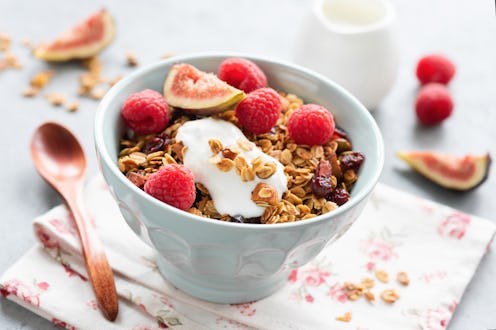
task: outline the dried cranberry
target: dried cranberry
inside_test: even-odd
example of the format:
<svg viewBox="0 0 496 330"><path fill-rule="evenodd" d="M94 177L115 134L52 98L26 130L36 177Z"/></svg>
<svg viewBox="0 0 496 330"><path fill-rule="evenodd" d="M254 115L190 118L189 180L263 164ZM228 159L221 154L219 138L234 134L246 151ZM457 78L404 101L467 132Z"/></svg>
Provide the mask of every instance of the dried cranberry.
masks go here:
<svg viewBox="0 0 496 330"><path fill-rule="evenodd" d="M350 198L350 195L346 189L339 187L335 189L327 196L327 200L331 201L335 203L340 206L347 202Z"/></svg>
<svg viewBox="0 0 496 330"><path fill-rule="evenodd" d="M353 170L358 171L358 170L362 164L365 158L365 157L362 153L358 152L346 152L341 154L339 158L341 166L343 172L349 169Z"/></svg>
<svg viewBox="0 0 496 330"><path fill-rule="evenodd" d="M312 191L314 195L320 198L325 197L332 191L333 187L332 180L331 182L332 169L329 161L322 159L317 166L314 176L312 178L310 185Z"/></svg>
<svg viewBox="0 0 496 330"><path fill-rule="evenodd" d="M164 133L161 133L155 137L150 138L146 143L144 152L147 154L163 150L163 147L168 144L170 140L168 136Z"/></svg>
<svg viewBox="0 0 496 330"><path fill-rule="evenodd" d="M320 176L313 175L310 185L312 191L315 196L319 198L325 197L331 193L333 186L332 188L332 183L330 177Z"/></svg>

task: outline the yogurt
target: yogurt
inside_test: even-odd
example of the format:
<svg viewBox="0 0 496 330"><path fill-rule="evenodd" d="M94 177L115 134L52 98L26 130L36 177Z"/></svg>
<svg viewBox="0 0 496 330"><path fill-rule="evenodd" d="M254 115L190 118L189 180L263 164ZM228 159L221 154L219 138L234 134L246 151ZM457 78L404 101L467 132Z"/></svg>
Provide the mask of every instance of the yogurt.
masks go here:
<svg viewBox="0 0 496 330"><path fill-rule="evenodd" d="M246 218L261 216L266 208L257 205L251 200L251 195L258 183L263 182L271 185L277 190L279 200L287 189L287 179L284 173L284 167L279 161L263 152L253 143L246 139L241 130L231 123L211 117L187 122L179 128L176 137L176 141L181 141L187 149L183 156L183 164L193 172L196 181L204 185L209 191L215 207L220 214L240 215ZM236 172L234 168L226 172L220 171L210 158L214 156L208 142L211 139L216 139L222 142L223 148L232 147L238 149L239 155L245 158L248 162L257 157L261 157L264 162L272 162L276 164L276 170L274 174L265 180L255 176L254 180L246 182L242 181L240 176ZM253 147L241 149L237 147L240 142Z"/></svg>

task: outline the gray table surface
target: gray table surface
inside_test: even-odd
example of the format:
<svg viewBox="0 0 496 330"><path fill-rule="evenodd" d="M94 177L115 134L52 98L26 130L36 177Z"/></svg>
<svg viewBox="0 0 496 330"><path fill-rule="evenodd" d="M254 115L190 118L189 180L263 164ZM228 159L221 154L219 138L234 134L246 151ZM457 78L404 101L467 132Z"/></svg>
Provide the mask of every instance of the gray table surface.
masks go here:
<svg viewBox="0 0 496 330"><path fill-rule="evenodd" d="M81 100L81 109L74 114L52 106L42 97L27 99L20 95L34 74L44 68L52 67L58 72L45 91L64 91L73 99L77 98L77 77L83 70L76 64L50 66L33 59L19 41L26 39L35 42L48 39L102 6L106 6L116 19L118 32L115 41L101 56L104 66L104 75L109 77L129 72L125 55L127 51L134 51L142 65L157 61L166 52L181 54L209 51L242 52L291 61L296 39L304 14L309 10L310 2L294 0L250 1L215 0L211 1L155 1L127 2L117 0L73 2L67 1L0 0L0 31L10 34L13 39L12 52L19 56L24 69L0 72L0 114L1 154L5 157L0 169L1 196L0 247L0 274L35 244L31 228L31 219L61 202L37 174L31 163L28 147L32 131L44 121L52 120L64 123L80 138L88 155L90 175L97 171L92 138L93 119L97 102L90 100ZM496 157L496 21L494 1L452 0L425 0L407 1L395 0L394 4L397 11L401 54L399 75L393 90L373 114L384 135L386 151L385 167L380 182L485 218L496 220L496 173L491 172L488 180L476 190L466 193L454 193L433 185L410 171L394 154L401 149L432 149L460 154L489 152ZM416 124L413 105L418 84L414 75L415 62L423 53L442 52L449 55L457 64L458 71L450 86L456 104L453 116L439 127L426 129ZM450 325L450 329L496 329L496 298L496 255L493 249L486 255L468 288ZM0 329L55 329L51 323L4 299L0 299Z"/></svg>

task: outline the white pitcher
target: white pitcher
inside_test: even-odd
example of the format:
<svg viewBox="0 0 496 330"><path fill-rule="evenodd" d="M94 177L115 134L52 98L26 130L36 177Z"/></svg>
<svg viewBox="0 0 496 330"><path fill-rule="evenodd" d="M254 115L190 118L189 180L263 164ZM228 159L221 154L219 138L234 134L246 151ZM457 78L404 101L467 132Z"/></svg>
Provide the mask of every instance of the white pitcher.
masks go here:
<svg viewBox="0 0 496 330"><path fill-rule="evenodd" d="M301 34L295 46L295 54L294 58L297 63L314 70L328 77L347 89L354 95L370 110L375 109L387 94L395 82L398 69L398 50L394 28L395 22L395 11L388 0L316 0L311 13L303 23Z"/></svg>

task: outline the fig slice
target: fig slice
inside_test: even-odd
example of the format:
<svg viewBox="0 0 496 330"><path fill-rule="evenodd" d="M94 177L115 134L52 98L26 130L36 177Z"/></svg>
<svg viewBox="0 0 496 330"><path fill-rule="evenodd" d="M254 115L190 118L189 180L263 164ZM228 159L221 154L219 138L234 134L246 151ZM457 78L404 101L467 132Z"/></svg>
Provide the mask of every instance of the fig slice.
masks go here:
<svg viewBox="0 0 496 330"><path fill-rule="evenodd" d="M168 74L164 83L163 93L165 99L169 105L183 109L186 112L199 115L209 115L222 112L232 107L245 97L244 92L231 86L218 78L215 74L204 72L189 64L183 63L173 65Z"/></svg>
<svg viewBox="0 0 496 330"><path fill-rule="evenodd" d="M114 37L115 33L115 28L113 19L106 9L102 9L88 17L82 22L76 25L62 34L52 42L48 44L44 44L38 47L34 51L34 56L45 61L62 62L77 59L85 59L96 55L101 52L104 48L110 44Z"/></svg>
<svg viewBox="0 0 496 330"><path fill-rule="evenodd" d="M451 154L428 151L413 151L409 152L398 152L397 156L409 164L412 168L432 181L446 188L454 190L463 191L471 190L484 182L487 178L490 166L491 160L489 153L481 155L473 155L469 154L461 156L457 156Z"/></svg>

